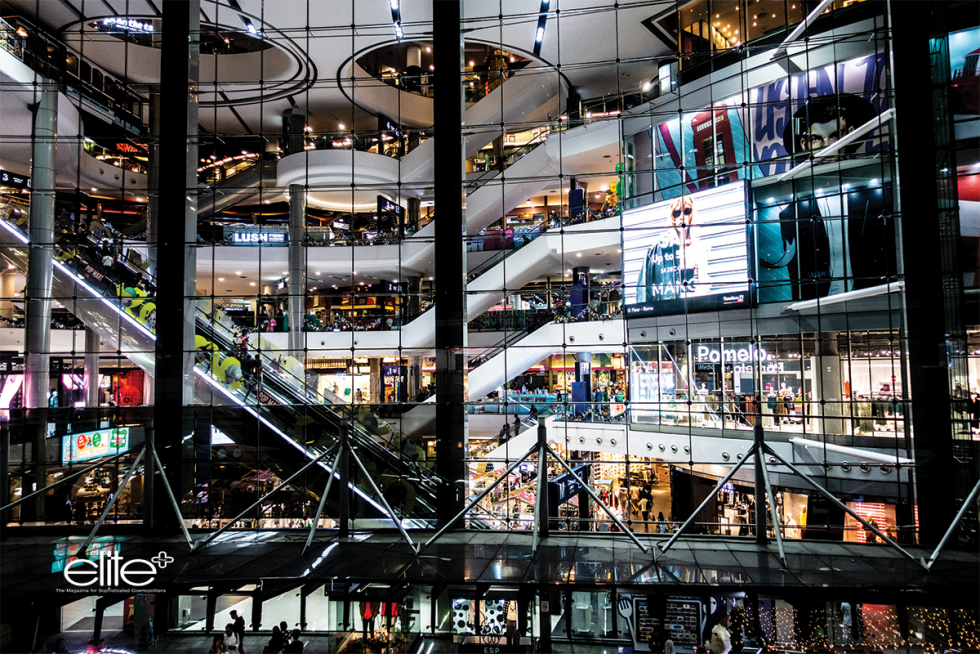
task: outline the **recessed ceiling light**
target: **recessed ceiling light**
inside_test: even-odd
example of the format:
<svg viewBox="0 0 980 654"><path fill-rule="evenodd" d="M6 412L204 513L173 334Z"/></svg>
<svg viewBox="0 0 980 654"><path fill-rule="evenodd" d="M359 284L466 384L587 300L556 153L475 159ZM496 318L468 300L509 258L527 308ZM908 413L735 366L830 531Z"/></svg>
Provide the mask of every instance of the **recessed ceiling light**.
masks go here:
<svg viewBox="0 0 980 654"><path fill-rule="evenodd" d="M222 277L220 277L219 276L218 281L222 281L222 282L226 280Z"/></svg>
<svg viewBox="0 0 980 654"><path fill-rule="evenodd" d="M240 275L243 273L240 271L236 271L235 273L236 275Z"/></svg>
<svg viewBox="0 0 980 654"><path fill-rule="evenodd" d="M316 275L321 275L322 273L320 271L316 271L315 274Z"/></svg>
<svg viewBox="0 0 980 654"><path fill-rule="evenodd" d="M345 125L342 123L338 123L338 127L340 130L344 130L345 129Z"/></svg>
<svg viewBox="0 0 980 654"><path fill-rule="evenodd" d="M255 282L250 282L249 285L253 287L257 285L256 284Z"/></svg>

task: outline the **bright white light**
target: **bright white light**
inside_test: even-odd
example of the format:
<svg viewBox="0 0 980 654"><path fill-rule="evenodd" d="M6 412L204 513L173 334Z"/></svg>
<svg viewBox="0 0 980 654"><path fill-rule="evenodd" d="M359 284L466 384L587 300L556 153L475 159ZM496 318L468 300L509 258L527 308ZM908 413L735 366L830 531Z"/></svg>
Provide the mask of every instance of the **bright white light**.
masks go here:
<svg viewBox="0 0 980 654"><path fill-rule="evenodd" d="M643 84L642 90L643 88L643 91L649 91L652 87L652 81L648 81Z"/></svg>
<svg viewBox="0 0 980 654"><path fill-rule="evenodd" d="M399 7L399 3L398 0L390 0L390 6L392 11L398 11Z"/></svg>
<svg viewBox="0 0 980 654"><path fill-rule="evenodd" d="M251 34L253 34L253 35L257 33L257 31L254 25L250 23L249 22L246 26L247 31Z"/></svg>
<svg viewBox="0 0 980 654"><path fill-rule="evenodd" d="M345 128L345 124L341 123L338 123L338 127L340 130L344 130Z"/></svg>
<svg viewBox="0 0 980 654"><path fill-rule="evenodd" d="M536 32L535 41L540 44L543 40L544 32L544 27L539 27Z"/></svg>

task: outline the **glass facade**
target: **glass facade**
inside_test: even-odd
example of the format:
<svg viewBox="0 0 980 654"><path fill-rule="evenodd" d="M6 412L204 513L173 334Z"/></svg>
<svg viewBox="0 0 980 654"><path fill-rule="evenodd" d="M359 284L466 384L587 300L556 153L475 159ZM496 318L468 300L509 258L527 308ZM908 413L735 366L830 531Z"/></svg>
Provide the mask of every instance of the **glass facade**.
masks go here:
<svg viewBox="0 0 980 654"><path fill-rule="evenodd" d="M665 540L677 533L859 544L936 545L975 483L980 347L977 313L980 165L976 26L932 15L929 39L935 125L901 105L930 86L895 59L903 23L873 1L704 0L688 3L550 3L520 8L497 2L466 2L455 33L440 22L439 3L332 3L192 1L189 21L142 1L124 15L65 18L45 3L5 2L0 44L4 125L0 129L0 426L3 436L3 530L12 537L58 526L81 533L188 533L200 543L227 533L265 538L313 533L374 534L397 528L416 541L450 522L465 532L591 532ZM234 605L242 613L306 617L302 628L315 632L445 633L503 637L647 640L669 623L676 645L701 645L723 615L755 625L744 644L801 647L891 646L892 624L937 623L936 610L831 600L794 607L783 598L649 596L632 582L608 588L586 576L585 586L523 595L514 587L307 588L264 596L240 589L181 593L167 628L210 631ZM764 441L771 450L768 493L751 464L719 483ZM977 545L976 502L971 500L956 537L960 546ZM918 212L936 178L934 205Z"/></svg>

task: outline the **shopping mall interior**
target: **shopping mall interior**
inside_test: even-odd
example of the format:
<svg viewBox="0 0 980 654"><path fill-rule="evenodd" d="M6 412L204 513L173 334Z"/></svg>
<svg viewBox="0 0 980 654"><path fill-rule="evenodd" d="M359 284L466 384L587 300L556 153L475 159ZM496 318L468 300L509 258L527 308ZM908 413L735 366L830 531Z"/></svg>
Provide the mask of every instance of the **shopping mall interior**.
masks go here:
<svg viewBox="0 0 980 654"><path fill-rule="evenodd" d="M955 652L980 650L980 524L980 15L969 1L786 0L0 0L0 651L7 652L549 652Z"/></svg>

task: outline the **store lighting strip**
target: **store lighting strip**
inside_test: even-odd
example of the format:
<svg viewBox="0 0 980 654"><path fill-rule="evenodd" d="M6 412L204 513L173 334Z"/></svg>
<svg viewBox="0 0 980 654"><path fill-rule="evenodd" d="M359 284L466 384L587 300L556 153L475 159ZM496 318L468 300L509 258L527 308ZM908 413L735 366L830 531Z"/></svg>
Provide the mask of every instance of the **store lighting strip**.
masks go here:
<svg viewBox="0 0 980 654"><path fill-rule="evenodd" d="M854 131L820 151L813 154L806 160L780 176L777 181L784 181L792 178L812 166L814 162L834 154L871 131L883 126L895 116L895 109L888 109L865 123Z"/></svg>
<svg viewBox="0 0 980 654"><path fill-rule="evenodd" d="M401 22L402 22L400 11L400 0L389 0L394 32L397 40L400 41L404 38L404 34Z"/></svg>
<svg viewBox="0 0 980 654"><path fill-rule="evenodd" d="M533 51L535 56L540 56L540 54L544 37L550 0L541 0L538 19L535 31Z"/></svg>
<svg viewBox="0 0 980 654"><path fill-rule="evenodd" d="M846 292L824 298L819 298L797 302L789 305L785 307L784 311L800 311L804 310L852 300L878 296L903 291L905 287L904 281L897 281L864 289L860 289Z"/></svg>
<svg viewBox="0 0 980 654"><path fill-rule="evenodd" d="M833 0L822 0L813 11L808 14L804 21L798 25L777 48L772 57L773 60L778 58L787 54L788 47L792 42L796 41L799 37L833 2Z"/></svg>

